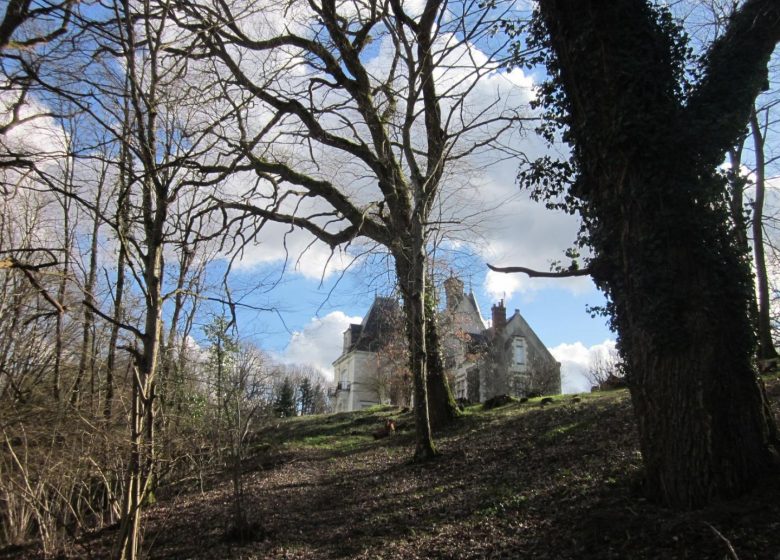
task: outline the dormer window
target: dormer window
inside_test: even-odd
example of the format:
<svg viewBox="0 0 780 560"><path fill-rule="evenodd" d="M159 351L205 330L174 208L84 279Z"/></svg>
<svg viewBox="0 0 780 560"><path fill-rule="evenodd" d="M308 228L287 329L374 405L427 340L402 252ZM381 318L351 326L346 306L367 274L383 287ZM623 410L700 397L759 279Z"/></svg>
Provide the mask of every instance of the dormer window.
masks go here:
<svg viewBox="0 0 780 560"><path fill-rule="evenodd" d="M349 349L351 345L352 341L351 340L351 331L352 331L351 327L348 327L345 331L343 335L343 351L346 353Z"/></svg>

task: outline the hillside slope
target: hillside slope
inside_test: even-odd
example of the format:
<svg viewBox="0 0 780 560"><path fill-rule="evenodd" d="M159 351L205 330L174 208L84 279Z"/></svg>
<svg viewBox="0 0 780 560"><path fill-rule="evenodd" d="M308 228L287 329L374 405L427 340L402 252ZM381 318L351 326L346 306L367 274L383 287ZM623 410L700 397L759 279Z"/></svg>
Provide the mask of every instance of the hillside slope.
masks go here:
<svg viewBox="0 0 780 560"><path fill-rule="evenodd" d="M625 390L585 397L579 403L569 396L556 398L554 403L543 407L537 399L524 404L514 403L488 412L472 406L458 425L438 437L441 459L422 465L410 463L413 446L410 416L388 408L356 413L282 420L257 435L254 453L245 466L246 503L253 530L250 541L239 543L226 537L231 517L230 481L216 481L202 493L192 490L165 498L146 512L144 546L148 559L242 558L328 559L332 558L395 559L432 558L639 559L780 558L780 486L776 479L764 482L754 493L738 501L719 504L702 511L679 514L655 506L642 496L639 455L629 401ZM107 558L113 532L108 530L84 538L73 550L73 557ZM371 435L388 416L398 420L400 431L392 437L375 441ZM772 381L767 386L777 413L780 382Z"/></svg>

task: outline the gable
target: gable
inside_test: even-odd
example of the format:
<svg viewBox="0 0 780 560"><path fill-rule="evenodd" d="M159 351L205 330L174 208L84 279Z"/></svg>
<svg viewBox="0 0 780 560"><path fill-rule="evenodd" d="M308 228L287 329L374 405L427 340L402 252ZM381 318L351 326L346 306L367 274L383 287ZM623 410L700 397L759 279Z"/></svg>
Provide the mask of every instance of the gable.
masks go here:
<svg viewBox="0 0 780 560"><path fill-rule="evenodd" d="M515 337L524 337L528 342L528 344L534 348L537 354L541 354L544 359L554 362L557 362L545 345L518 311L516 311L509 319L501 335L504 340L510 340Z"/></svg>
<svg viewBox="0 0 780 560"><path fill-rule="evenodd" d="M445 310L443 320L457 330L472 335L481 335L486 331L486 326L480 312L479 307L472 292L466 296L461 298L452 308Z"/></svg>

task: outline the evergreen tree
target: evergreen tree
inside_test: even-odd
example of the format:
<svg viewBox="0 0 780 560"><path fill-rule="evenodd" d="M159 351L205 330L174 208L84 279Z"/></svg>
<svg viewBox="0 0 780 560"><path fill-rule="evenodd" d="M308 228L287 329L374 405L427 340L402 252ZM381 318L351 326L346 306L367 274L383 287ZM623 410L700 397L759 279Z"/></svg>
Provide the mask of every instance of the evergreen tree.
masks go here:
<svg viewBox="0 0 780 560"><path fill-rule="evenodd" d="M278 395L274 405L274 411L277 416L282 417L291 417L295 415L296 406L295 397L295 390L292 382L289 377L285 377L283 381Z"/></svg>
<svg viewBox="0 0 780 560"><path fill-rule="evenodd" d="M301 381L299 386L298 407L301 415L309 415L313 413L314 394L310 379L304 377Z"/></svg>

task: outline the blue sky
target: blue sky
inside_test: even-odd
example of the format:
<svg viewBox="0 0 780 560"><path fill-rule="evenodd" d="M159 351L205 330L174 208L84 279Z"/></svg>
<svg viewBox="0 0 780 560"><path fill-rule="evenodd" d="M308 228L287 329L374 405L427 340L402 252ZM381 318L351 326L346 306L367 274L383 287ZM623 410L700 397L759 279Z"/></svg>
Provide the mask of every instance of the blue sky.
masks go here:
<svg viewBox="0 0 780 560"><path fill-rule="evenodd" d="M579 226L576 217L549 211L520 190L515 180L520 162L507 153L523 153L529 161L546 153L566 158L565 147L551 150L532 133L533 125L527 123L524 131L518 126L501 138L504 150L480 153L456 163L442 180L440 203L432 218L442 224L457 224L447 234L446 244L452 252L467 256L465 269L458 263L452 265L474 292L485 318L489 319L491 304L503 298L510 313L517 308L564 366L564 389L583 388L582 373L590 355L604 347L604 342L614 338L602 317L591 318L586 306L603 304L603 299L587 279L550 280L488 273L486 263L502 266L520 265L547 271L552 261L562 260L564 251L574 243ZM268 311L242 310L239 317L239 334L284 361L310 363L329 373L331 363L340 353L341 333L351 321L359 321L371 304L375 293L388 294L392 281L381 261L371 266L347 267L359 246L334 254L302 232L291 232L288 225L267 224L253 245L247 247L231 274L231 292L245 303ZM454 91L466 84L478 67L482 73L478 83L468 91L468 110L476 112L522 109L530 117L529 103L534 97L534 77L518 69L510 71L487 63L488 58L471 44L465 57L438 78ZM322 151L323 173L346 177L360 177L361 168L345 174L350 162L341 154ZM379 42L369 51L368 67L380 76L388 70ZM360 199L362 191L372 186L370 180L354 185L354 179L344 179L342 187ZM231 195L242 190L242 177L232 177L225 191ZM224 260L212 263L215 282ZM278 271L286 257L288 266L280 281ZM198 327L193 336L203 336ZM265 114L258 109L258 119Z"/></svg>

